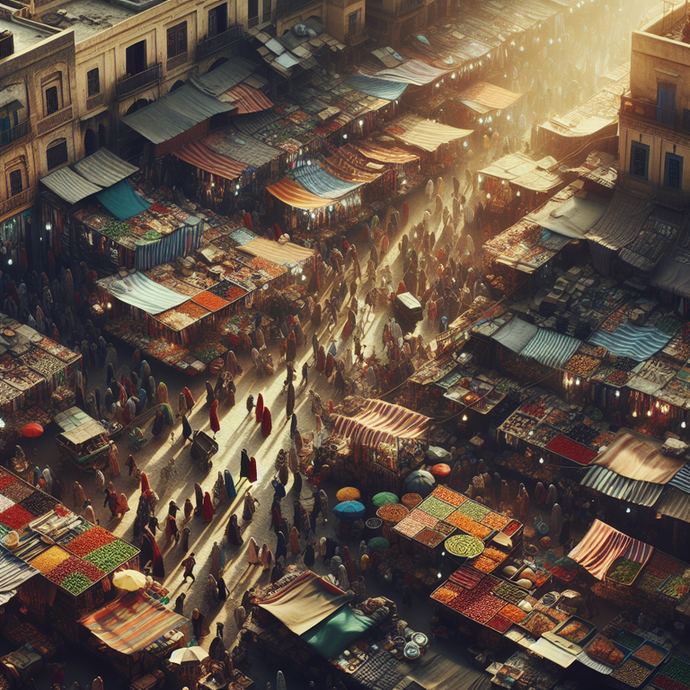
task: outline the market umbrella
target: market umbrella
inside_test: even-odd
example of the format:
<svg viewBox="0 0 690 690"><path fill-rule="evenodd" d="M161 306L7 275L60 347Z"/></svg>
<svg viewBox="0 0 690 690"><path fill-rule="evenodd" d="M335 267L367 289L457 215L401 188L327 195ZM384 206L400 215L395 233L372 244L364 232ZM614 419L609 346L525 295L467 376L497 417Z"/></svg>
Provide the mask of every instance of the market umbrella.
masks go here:
<svg viewBox="0 0 690 690"><path fill-rule="evenodd" d="M434 477L441 478L445 477L449 475L451 471L451 469L449 465L445 463L438 463L433 465L430 471Z"/></svg>
<svg viewBox="0 0 690 690"><path fill-rule="evenodd" d="M113 584L120 589L127 591L136 591L146 586L146 576L142 573L135 570L128 569L122 571L116 572L113 577Z"/></svg>
<svg viewBox="0 0 690 690"><path fill-rule="evenodd" d="M355 501L359 499L361 495L360 491L353 487L343 487L336 493L336 497L338 501Z"/></svg>
<svg viewBox="0 0 690 690"><path fill-rule="evenodd" d="M373 505L379 508L384 505L390 503L398 503L399 501L397 496L391 492L380 492L373 496L372 501Z"/></svg>
<svg viewBox="0 0 690 690"><path fill-rule="evenodd" d="M368 548L372 551L384 551L390 547L390 543L388 539L378 536L380 537L375 537L369 540L368 544Z"/></svg>
<svg viewBox="0 0 690 690"><path fill-rule="evenodd" d="M195 646L176 649L171 655L169 660L173 663L178 664L193 662L200 662L209 657L208 653L201 647Z"/></svg>
<svg viewBox="0 0 690 690"><path fill-rule="evenodd" d="M22 431L23 437L34 438L38 437L42 435L44 431L43 426L37 423L30 423L23 426Z"/></svg>
<svg viewBox="0 0 690 690"><path fill-rule="evenodd" d="M432 474L424 470L417 470L410 473L404 480L404 486L407 492L417 493L423 497L429 496L435 485L435 480Z"/></svg>
<svg viewBox="0 0 690 690"><path fill-rule="evenodd" d="M345 501L335 506L332 511L342 522L349 523L354 522L365 515L365 506L358 501Z"/></svg>

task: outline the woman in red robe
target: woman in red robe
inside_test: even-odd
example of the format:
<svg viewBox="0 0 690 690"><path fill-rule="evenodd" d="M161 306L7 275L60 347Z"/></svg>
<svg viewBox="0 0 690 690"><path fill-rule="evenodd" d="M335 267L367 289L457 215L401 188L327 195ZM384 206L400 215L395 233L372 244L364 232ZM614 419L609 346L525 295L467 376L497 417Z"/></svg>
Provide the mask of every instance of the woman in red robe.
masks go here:
<svg viewBox="0 0 690 690"><path fill-rule="evenodd" d="M255 458L250 456L249 471L248 480L251 484L257 481L257 467ZM262 426L263 429L263 423Z"/></svg>
<svg viewBox="0 0 690 690"><path fill-rule="evenodd" d="M259 393L256 404L255 409L255 415L256 423L261 423L263 418L264 404L263 395Z"/></svg>
<svg viewBox="0 0 690 690"><path fill-rule="evenodd" d="M322 372L324 371L326 359L325 349L322 344L319 348L316 360L316 367L317 371Z"/></svg>
<svg viewBox="0 0 690 690"><path fill-rule="evenodd" d="M209 492L206 492L204 496L202 514L202 520L205 522L210 522L213 518L214 512L212 500Z"/></svg>
<svg viewBox="0 0 690 690"><path fill-rule="evenodd" d="M270 410L266 407L264 407L261 428L262 434L264 438L268 437L272 430L272 420Z"/></svg>

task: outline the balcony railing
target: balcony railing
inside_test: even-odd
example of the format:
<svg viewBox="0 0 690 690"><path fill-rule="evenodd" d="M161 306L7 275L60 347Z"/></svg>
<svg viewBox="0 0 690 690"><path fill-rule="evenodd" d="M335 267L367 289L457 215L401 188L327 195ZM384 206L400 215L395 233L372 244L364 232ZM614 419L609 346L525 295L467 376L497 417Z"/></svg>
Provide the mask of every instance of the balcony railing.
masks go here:
<svg viewBox="0 0 690 690"><path fill-rule="evenodd" d="M148 86L158 81L161 76L161 64L157 63L149 68L135 75L123 77L117 84L116 88L118 97L122 97L135 92Z"/></svg>
<svg viewBox="0 0 690 690"><path fill-rule="evenodd" d="M621 96L621 107L620 111L621 115L626 115L635 117L657 123L675 129L676 125L676 111L669 109L660 107L655 104L634 99L627 96Z"/></svg>
<svg viewBox="0 0 690 690"><path fill-rule="evenodd" d="M0 146L4 146L20 139L28 135L31 131L31 124L29 119L7 130L0 132Z"/></svg>
<svg viewBox="0 0 690 690"><path fill-rule="evenodd" d="M33 188L31 187L4 201L0 202L0 218L4 218L9 213L24 206L28 206L33 200Z"/></svg>
<svg viewBox="0 0 690 690"><path fill-rule="evenodd" d="M417 9L424 5L424 0L399 0L396 4L396 14L398 15L407 13Z"/></svg>
<svg viewBox="0 0 690 690"><path fill-rule="evenodd" d="M226 48L245 39L244 27L241 25L231 27L227 30L214 36L205 38L197 43L197 59L202 59L210 55Z"/></svg>

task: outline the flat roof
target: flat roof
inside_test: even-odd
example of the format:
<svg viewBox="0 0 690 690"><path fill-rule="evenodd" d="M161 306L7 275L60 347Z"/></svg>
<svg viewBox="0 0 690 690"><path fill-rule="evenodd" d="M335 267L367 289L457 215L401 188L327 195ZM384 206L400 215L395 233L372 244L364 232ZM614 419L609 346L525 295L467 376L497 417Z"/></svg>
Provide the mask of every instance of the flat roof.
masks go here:
<svg viewBox="0 0 690 690"><path fill-rule="evenodd" d="M22 24L0 19L0 31L11 31L14 37L14 52L16 53L24 50L52 36L54 34L42 30L38 27L32 27Z"/></svg>
<svg viewBox="0 0 690 690"><path fill-rule="evenodd" d="M141 10L99 0L72 0L72 1L56 4L44 10L42 14L42 22L59 29L74 29L75 42L78 43L114 26L137 13Z"/></svg>

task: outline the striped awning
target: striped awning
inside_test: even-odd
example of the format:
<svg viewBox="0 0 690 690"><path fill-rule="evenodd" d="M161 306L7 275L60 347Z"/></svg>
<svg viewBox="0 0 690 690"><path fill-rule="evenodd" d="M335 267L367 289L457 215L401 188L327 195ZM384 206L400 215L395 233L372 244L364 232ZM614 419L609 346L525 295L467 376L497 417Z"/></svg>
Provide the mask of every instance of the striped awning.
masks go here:
<svg viewBox="0 0 690 690"><path fill-rule="evenodd" d="M678 472L668 483L671 486L690 495L690 465L685 464Z"/></svg>
<svg viewBox="0 0 690 690"><path fill-rule="evenodd" d="M319 165L304 165L292 171L297 181L310 192L321 197L332 199L338 199L354 191L361 186L361 183L348 182L333 175Z"/></svg>
<svg viewBox="0 0 690 690"><path fill-rule="evenodd" d="M3 549L0 549L0 605L7 603L16 593L21 584L38 574L38 570Z"/></svg>
<svg viewBox="0 0 690 690"><path fill-rule="evenodd" d="M414 162L419 160L419 156L405 149L395 146L384 146L373 141L358 141L352 145L363 155L369 159L384 163L399 164L404 164Z"/></svg>
<svg viewBox="0 0 690 690"><path fill-rule="evenodd" d="M589 342L598 346L602 346L617 356L623 356L640 361L648 359L666 346L671 339L671 335L651 327L637 326L630 324L625 324L617 327L612 333L599 329L589 338Z"/></svg>
<svg viewBox="0 0 690 690"><path fill-rule="evenodd" d="M86 197L96 194L102 191L102 187L94 184L72 170L68 166L57 170L40 179L42 183L61 198L71 204L75 204Z"/></svg>
<svg viewBox="0 0 690 690"><path fill-rule="evenodd" d="M562 368L577 350L582 343L580 340L545 328L540 328L536 334L520 352L520 356L532 358L543 365L555 368Z"/></svg>
<svg viewBox="0 0 690 690"><path fill-rule="evenodd" d="M337 416L335 427L336 433L349 438L358 443L371 447L376 447L381 443L392 443L397 439L412 439L423 438L427 433L431 422L430 418L397 405L378 400L369 400L358 414L352 417Z"/></svg>
<svg viewBox="0 0 690 690"><path fill-rule="evenodd" d="M187 626L188 622L184 617L174 613L159 602L140 592L131 592L114 601L81 619L80 623L99 639L112 649L123 654L131 655L140 652L167 633Z"/></svg>
<svg viewBox="0 0 690 690"><path fill-rule="evenodd" d="M104 147L99 150L74 164L75 170L86 179L105 188L111 186L137 172L137 167L123 160L116 155Z"/></svg>
<svg viewBox="0 0 690 690"><path fill-rule="evenodd" d="M655 508L655 510L663 515L684 521L685 522L690 522L690 495L684 491L674 488L669 484L667 486Z"/></svg>
<svg viewBox="0 0 690 690"><path fill-rule="evenodd" d="M385 128L386 132L406 144L433 153L442 145L469 136L473 131L453 127L446 125L414 115L406 115L388 124Z"/></svg>
<svg viewBox="0 0 690 690"><path fill-rule="evenodd" d="M645 543L630 537L597 519L593 523L580 542L569 552L568 557L575 561L597 579L602 580L616 559L623 556L640 563L646 563L654 548Z"/></svg>
<svg viewBox="0 0 690 690"><path fill-rule="evenodd" d="M242 251L278 264L285 265L296 264L313 258L315 251L298 245L291 242L281 243L261 237L258 237L242 245Z"/></svg>
<svg viewBox="0 0 690 690"><path fill-rule="evenodd" d="M283 179L267 187L266 190L272 195L292 207L305 210L313 210L325 207L333 203L332 199L323 198L311 193L299 183L288 178Z"/></svg>
<svg viewBox="0 0 690 690"><path fill-rule="evenodd" d="M321 161L320 166L330 174L335 177L351 183L369 183L375 181L382 173L387 168L384 168L378 172L366 170L357 165L340 153L341 149L337 149L333 155ZM362 165L366 165L365 159L360 159Z"/></svg>
<svg viewBox="0 0 690 690"><path fill-rule="evenodd" d="M234 180L241 176L248 166L221 155L206 146L200 141L195 141L173 152L176 157L202 170L219 176L229 180Z"/></svg>
<svg viewBox="0 0 690 690"><path fill-rule="evenodd" d="M490 83L484 82L477 82L465 90L459 95L459 99L473 102L491 109L504 109L509 107L521 98L521 94L512 92Z"/></svg>
<svg viewBox="0 0 690 690"><path fill-rule="evenodd" d="M598 492L620 500L647 507L654 505L663 492L664 485L629 479L603 467L592 467L587 473L581 484ZM690 495L688 498L690 503Z"/></svg>
<svg viewBox="0 0 690 690"><path fill-rule="evenodd" d="M417 59L412 59L397 67L381 70L372 76L383 79L421 86L428 84L443 76L449 70L438 69Z"/></svg>
<svg viewBox="0 0 690 690"><path fill-rule="evenodd" d="M238 115L260 112L273 107L273 102L264 94L260 90L246 84L242 83L230 89L220 96L219 100L230 103L236 107Z"/></svg>
<svg viewBox="0 0 690 690"><path fill-rule="evenodd" d="M357 75L347 80L346 84L352 88L365 94L389 101L393 101L399 98L407 88L408 83L399 81L393 81L365 75Z"/></svg>

